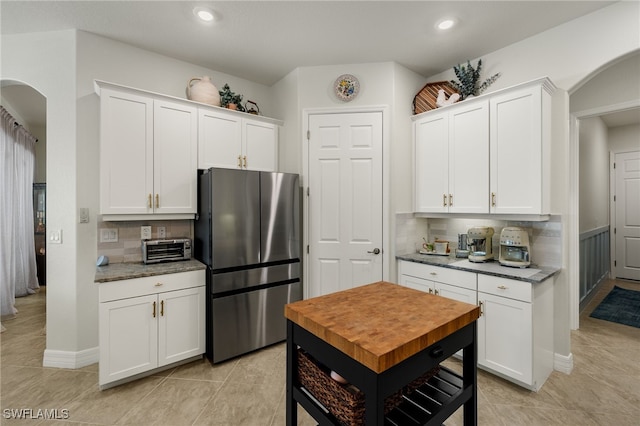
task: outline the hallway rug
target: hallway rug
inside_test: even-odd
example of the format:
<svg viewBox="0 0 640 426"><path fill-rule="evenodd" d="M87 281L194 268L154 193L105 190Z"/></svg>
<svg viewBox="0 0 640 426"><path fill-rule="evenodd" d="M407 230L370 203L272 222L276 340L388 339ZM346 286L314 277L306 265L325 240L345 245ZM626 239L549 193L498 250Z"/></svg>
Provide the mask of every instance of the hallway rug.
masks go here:
<svg viewBox="0 0 640 426"><path fill-rule="evenodd" d="M628 290L615 286L590 315L591 317L640 328L640 291Z"/></svg>

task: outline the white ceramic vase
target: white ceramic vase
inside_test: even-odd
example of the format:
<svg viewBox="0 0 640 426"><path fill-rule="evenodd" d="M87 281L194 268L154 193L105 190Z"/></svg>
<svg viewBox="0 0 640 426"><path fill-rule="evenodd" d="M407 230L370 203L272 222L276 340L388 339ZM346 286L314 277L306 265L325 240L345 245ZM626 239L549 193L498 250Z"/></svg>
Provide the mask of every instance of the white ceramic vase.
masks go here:
<svg viewBox="0 0 640 426"><path fill-rule="evenodd" d="M187 98L194 101L204 103L215 106L220 106L220 96L219 91L208 76L201 77L194 77L188 82L187 91Z"/></svg>

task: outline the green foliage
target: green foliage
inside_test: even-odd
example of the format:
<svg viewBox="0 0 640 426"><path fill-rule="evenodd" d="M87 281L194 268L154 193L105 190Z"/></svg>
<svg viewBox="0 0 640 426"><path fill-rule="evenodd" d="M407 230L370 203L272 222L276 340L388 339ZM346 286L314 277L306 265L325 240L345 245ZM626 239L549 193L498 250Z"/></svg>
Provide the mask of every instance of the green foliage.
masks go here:
<svg viewBox="0 0 640 426"><path fill-rule="evenodd" d="M231 90L229 85L225 84L222 89L219 91L221 103L221 106L226 108L230 104L234 104L238 105L238 109L241 110L242 108L241 102L243 97L242 95L237 94Z"/></svg>
<svg viewBox="0 0 640 426"><path fill-rule="evenodd" d="M474 68L468 60L467 66L458 64L457 66L454 66L454 71L459 81L450 80L450 82L454 88L458 91L462 100L470 96L475 96L479 95L491 85L501 74L497 73L480 84L480 74L482 66L482 62L480 58L478 61L477 68Z"/></svg>

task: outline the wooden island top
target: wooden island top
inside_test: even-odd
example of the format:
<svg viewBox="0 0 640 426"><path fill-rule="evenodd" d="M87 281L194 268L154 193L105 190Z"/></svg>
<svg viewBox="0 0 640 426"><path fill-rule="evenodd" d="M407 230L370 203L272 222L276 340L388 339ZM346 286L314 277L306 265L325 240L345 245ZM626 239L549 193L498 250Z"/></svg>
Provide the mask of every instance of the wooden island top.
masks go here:
<svg viewBox="0 0 640 426"><path fill-rule="evenodd" d="M285 317L377 373L381 373L478 319L480 312L480 307L439 296L430 294L391 283L382 281L285 305Z"/></svg>

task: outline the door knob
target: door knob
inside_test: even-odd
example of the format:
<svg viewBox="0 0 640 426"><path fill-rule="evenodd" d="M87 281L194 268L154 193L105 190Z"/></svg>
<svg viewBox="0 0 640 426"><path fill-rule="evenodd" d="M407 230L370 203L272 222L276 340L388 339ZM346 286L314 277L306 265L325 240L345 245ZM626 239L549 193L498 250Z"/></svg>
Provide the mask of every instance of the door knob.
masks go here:
<svg viewBox="0 0 640 426"><path fill-rule="evenodd" d="M371 251L366 252L368 253L376 254L380 254L381 250L379 248L375 248Z"/></svg>

